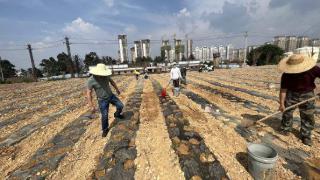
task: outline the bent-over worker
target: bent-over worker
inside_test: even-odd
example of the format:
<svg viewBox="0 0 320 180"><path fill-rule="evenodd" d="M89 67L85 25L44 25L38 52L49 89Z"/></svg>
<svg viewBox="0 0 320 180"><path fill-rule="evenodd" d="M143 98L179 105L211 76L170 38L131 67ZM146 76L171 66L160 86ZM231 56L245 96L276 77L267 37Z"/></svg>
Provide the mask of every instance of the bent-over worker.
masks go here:
<svg viewBox="0 0 320 180"><path fill-rule="evenodd" d="M286 58L285 58L280 61L278 65L278 69L283 73L281 79L281 87L279 96L280 104L279 110L283 112L282 120L281 125L281 130L284 135L288 135L290 131L291 133L293 122L293 113L295 109L285 111L284 112L285 108L315 96L314 91L316 87L315 83L315 79L320 76L320 68L316 66L316 62L313 58L300 54L295 54L291 56ZM312 145L311 134L315 124L314 116L315 110L315 101L313 100L298 106L300 112L301 124L300 133L300 137L303 143L310 146Z"/></svg>

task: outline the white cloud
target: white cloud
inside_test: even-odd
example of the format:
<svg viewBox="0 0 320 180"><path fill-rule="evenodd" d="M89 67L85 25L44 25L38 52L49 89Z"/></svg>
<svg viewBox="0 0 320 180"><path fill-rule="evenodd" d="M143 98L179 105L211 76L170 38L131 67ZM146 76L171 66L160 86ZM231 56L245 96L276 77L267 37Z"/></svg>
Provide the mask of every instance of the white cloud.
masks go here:
<svg viewBox="0 0 320 180"><path fill-rule="evenodd" d="M180 17L190 17L190 13L187 8L184 8L180 10L177 16Z"/></svg>
<svg viewBox="0 0 320 180"><path fill-rule="evenodd" d="M113 7L114 5L114 0L103 0L105 4L109 7Z"/></svg>
<svg viewBox="0 0 320 180"><path fill-rule="evenodd" d="M100 28L88 22L86 22L81 18L79 17L73 21L69 24L65 25L67 26L63 28L63 32L69 34L77 33L78 34L83 34L94 33L101 30L100 29Z"/></svg>

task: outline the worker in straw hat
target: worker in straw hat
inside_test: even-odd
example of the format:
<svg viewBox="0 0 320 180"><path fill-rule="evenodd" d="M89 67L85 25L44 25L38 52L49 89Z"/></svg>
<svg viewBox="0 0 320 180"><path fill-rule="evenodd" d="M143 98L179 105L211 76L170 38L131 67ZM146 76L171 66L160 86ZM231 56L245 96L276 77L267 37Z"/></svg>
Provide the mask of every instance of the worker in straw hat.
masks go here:
<svg viewBox="0 0 320 180"><path fill-rule="evenodd" d="M101 113L102 133L102 137L106 137L109 131L108 117L109 105L110 103L116 106L116 112L114 113L114 117L117 118L121 119L125 118L121 114L122 110L124 106L117 96L113 94L109 85L110 84L114 87L118 95L120 95L120 92L115 82L111 79L110 75L112 74L111 70L105 65L101 63L93 67L90 67L89 72L89 73L93 75L88 79L87 86L87 97L89 106L91 107L93 112L97 111L92 100L92 89L94 89L95 90L98 101L99 107Z"/></svg>
<svg viewBox="0 0 320 180"><path fill-rule="evenodd" d="M293 115L294 109L289 110L285 111L285 108L315 96L314 91L315 87L315 79L320 76L320 68L316 65L316 61L311 57L305 55L299 54L294 54L281 60L278 65L278 69L283 73L281 79L281 87L279 96L280 104L279 110L283 112L282 120L281 125L281 130L284 135L288 135L292 128L293 122ZM312 146L311 133L314 128L315 123L314 116L315 108L315 104L314 99L313 101L309 101L299 106L300 115L301 121L300 136L303 143L310 146Z"/></svg>

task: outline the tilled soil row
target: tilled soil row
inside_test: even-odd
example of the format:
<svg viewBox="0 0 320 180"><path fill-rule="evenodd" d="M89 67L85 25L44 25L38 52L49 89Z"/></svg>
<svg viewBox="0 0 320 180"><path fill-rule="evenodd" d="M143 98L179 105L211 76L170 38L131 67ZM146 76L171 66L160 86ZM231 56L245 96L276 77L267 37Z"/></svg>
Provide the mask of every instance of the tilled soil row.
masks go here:
<svg viewBox="0 0 320 180"><path fill-rule="evenodd" d="M0 152L4 153L3 152L8 147L18 143L27 137L31 134L36 131L42 127L47 125L47 124L51 123L56 120L63 116L65 114L69 112L79 108L86 104L84 100L83 100L79 102L78 103L67 106L61 110L56 111L56 112L51 114L48 116L41 118L39 121L29 124L25 126L13 133L1 140L0 147Z"/></svg>
<svg viewBox="0 0 320 180"><path fill-rule="evenodd" d="M36 179L42 179L55 170L59 164L62 159L66 156L68 152L72 150L72 148L76 142L80 139L81 135L85 133L87 126L92 123L91 119L91 115L89 111L83 114L65 127L62 131L57 134L48 142L41 148L37 150L33 156L26 163L9 174L9 179L13 178L14 179L29 179L27 178Z"/></svg>
<svg viewBox="0 0 320 180"><path fill-rule="evenodd" d="M192 100L205 108L206 105L211 107L214 109L209 113L217 119L222 121L225 124L229 124L229 122L233 122L238 125L234 127L236 132L237 132L249 142L258 142L260 141L273 147L277 150L279 154L282 159L282 163L289 165L283 165L285 168L291 171L298 176L302 176L305 175L303 171L303 166L302 161L308 158L316 156L315 152L310 152L306 149L299 150L300 144L296 142L289 144L285 144L290 148L284 148L278 144L274 142L275 138L286 140L274 134L275 132L269 129L277 129L274 127L275 121L279 122L281 121L281 117L276 118L267 124L273 128L267 129L259 127L255 128L253 125L250 130L245 128L240 125L241 119L236 118L238 117L228 115L225 111L215 104L210 102L204 98L203 98L198 95L186 90L181 91ZM254 115L250 117L256 120L264 116ZM245 108L253 110L251 106L246 106ZM200 87L203 89L208 89L204 87ZM300 141L297 138L296 141Z"/></svg>
<svg viewBox="0 0 320 180"><path fill-rule="evenodd" d="M53 173L46 177L48 179L89 179L91 173L94 169L96 164L96 160L103 152L103 147L105 143L109 139L110 135L105 138L101 138L101 123L100 116L96 116L96 118L92 120L93 122L87 127L87 131L83 134L76 144L72 147L72 151L69 152L66 157L62 159L58 167ZM137 82L130 79L127 81L124 80L122 85L118 85L121 93L119 97L124 104L125 104L129 97L128 95L132 93ZM111 105L109 112L109 124L114 119L113 114L115 111L115 107Z"/></svg>
<svg viewBox="0 0 320 180"><path fill-rule="evenodd" d="M217 82L213 82L205 78L204 78L197 76L191 76L201 80L209 83L213 85L221 87L230 89L236 91L242 92L253 96L264 98L264 99L277 101L279 99L276 97L268 95L255 91L246 89L233 86L222 84Z"/></svg>
<svg viewBox="0 0 320 180"><path fill-rule="evenodd" d="M178 156L172 148L171 149L172 145L161 109L159 100L150 80L145 81L145 86L144 91L142 97L142 104L140 110L140 126L135 140L137 148L137 158L135 159L135 163L137 168L135 174L135 179L140 180L154 179L177 180L181 180L185 179L184 174L180 167L179 162Z"/></svg>
<svg viewBox="0 0 320 180"><path fill-rule="evenodd" d="M0 114L3 114L3 116L17 115L17 111L20 112L25 110L29 111L30 110L36 111L40 108L44 106L47 101L50 101L56 98L56 97L65 96L69 94L71 94L75 92L79 92L81 89L85 89L83 85L78 85L80 86L76 86L76 89L72 89L67 91L63 91L63 92L60 91L56 93L50 94L50 95L45 97L41 97L35 98L28 102L22 103L21 103L18 101L14 103L13 102L11 106L5 106L7 107L1 110L0 109Z"/></svg>
<svg viewBox="0 0 320 180"><path fill-rule="evenodd" d="M64 92L71 89L78 88L84 85L84 79L79 80L77 79L76 81L67 86L61 83L56 86L54 85L50 86L50 88L44 89L38 92L30 91L28 92L32 94L31 95L25 94L27 95L20 95L19 97L6 99L4 99L9 101L3 104L7 107L10 107L17 103L18 102L22 104L23 104L26 102L27 102L32 99L33 100L37 100L40 98L46 98L52 96L57 90L60 92ZM58 94L57 96L59 96Z"/></svg>
<svg viewBox="0 0 320 180"><path fill-rule="evenodd" d="M109 141L106 143L103 154L99 159L98 164L96 168L92 174L92 179L134 179L135 169L134 160L137 156L137 152L135 143L135 139L136 133L139 129L140 115L139 111L142 99L143 87L143 81L144 80L140 79L136 87L135 92L131 94L129 99L125 106L124 113L125 119L117 122L115 126L111 129L111 135Z"/></svg>
<svg viewBox="0 0 320 180"><path fill-rule="evenodd" d="M278 102L278 97L273 95L270 95L253 90L251 90L234 86L230 85L226 85L218 82L213 82L213 80L212 79L202 78L204 77L192 76L195 78L210 84L219 87L229 89L233 91L238 92L236 91L243 93L256 97L264 99L268 101L273 101L270 103L275 104L273 103ZM315 114L320 114L320 106L316 106L316 110ZM269 105L271 104L266 104Z"/></svg>
<svg viewBox="0 0 320 180"><path fill-rule="evenodd" d="M271 112L269 108L269 107L261 105L255 102L241 98L242 97L234 96L233 94L224 92L218 89L200 84L193 81L188 81L198 88L205 90L216 95L221 95L221 97L228 100L229 101L234 102L238 104L240 104L244 107L249 109L254 110L258 112L269 113Z"/></svg>
<svg viewBox="0 0 320 180"><path fill-rule="evenodd" d="M4 134L0 134L0 139L4 137L6 134L11 133L24 126L24 125L33 123L35 119L36 120L44 116L51 115L49 114L54 113L55 108L56 108L62 105L66 105L66 102L74 100L78 100L78 99L83 97L83 90L79 89L80 90L73 90L71 94L66 93L66 95L61 96L61 95L53 99L44 105L40 106L39 106L37 111L33 110L25 112L26 113L19 114L11 119L11 118L7 119L3 121L0 121L0 129L4 128ZM121 88L121 82L120 84L120 90ZM24 120L28 120L25 123ZM14 124L18 122L20 123L18 124ZM120 81L123 82L125 81Z"/></svg>
<svg viewBox="0 0 320 180"><path fill-rule="evenodd" d="M60 85L62 81L63 82L74 81L74 79L70 80L58 81L39 82L27 83L7 84L9 85L1 85L0 89L1 93L6 92L5 94L7 95L3 96L4 99L12 99L16 97L21 97L28 96L28 92L32 90L35 94L36 93L47 90L48 88L51 89L51 87L56 87Z"/></svg>
<svg viewBox="0 0 320 180"><path fill-rule="evenodd" d="M32 116L36 113L40 113L47 110L51 108L53 108L57 105L65 102L65 100L67 100L71 98L79 98L84 93L79 91L75 91L70 94L69 95L69 92L67 96L59 97L56 98L45 105L40 106L33 108L26 112L19 114L18 114L12 118L8 118L3 120L4 121L0 121L0 129L1 129L9 125L12 125L18 122L20 122L24 120L32 118Z"/></svg>
<svg viewBox="0 0 320 180"><path fill-rule="evenodd" d="M7 173L12 171L23 164L26 160L30 158L32 154L42 147L46 147L45 144L47 140L52 139L61 131L68 126L67 130L63 131L66 133L70 131L71 132L79 132L76 130L80 127L76 126L81 122L71 125L68 123L72 123L75 117L79 117L79 114L85 113L84 109L87 107L83 106L85 102L83 98L81 101L75 104L80 104L80 107L69 113L65 112L61 117L52 121L50 119L50 123L44 123L44 125L36 129L38 133L33 133L29 136L23 137L25 140L15 146L6 147L3 155L0 160L3 164L3 167L0 166L3 173L0 177L6 175ZM36 141L35 144L29 145L32 147L25 149L27 145L32 139ZM120 89L124 89L126 87L126 83L119 86ZM68 143L70 142L69 136L67 135L63 137L65 137ZM54 149L59 146L53 146ZM43 131L45 127L47 131ZM78 141L73 141L71 142L75 143ZM41 142L37 139L42 139ZM73 147L73 144L69 146ZM41 134L44 136L42 138ZM56 137L57 138L60 136Z"/></svg>
<svg viewBox="0 0 320 180"><path fill-rule="evenodd" d="M163 112L168 130L170 138L173 144L173 147L179 158L180 165L185 175L186 179L196 178L207 179L228 179L225 170L220 163L206 145L203 139L194 129L189 126L190 124L188 120L184 118L181 111L177 105L170 97L162 98L159 95L159 99L161 103L161 108ZM162 90L161 85L157 82L153 80L153 85L156 92L160 94L161 90Z"/></svg>

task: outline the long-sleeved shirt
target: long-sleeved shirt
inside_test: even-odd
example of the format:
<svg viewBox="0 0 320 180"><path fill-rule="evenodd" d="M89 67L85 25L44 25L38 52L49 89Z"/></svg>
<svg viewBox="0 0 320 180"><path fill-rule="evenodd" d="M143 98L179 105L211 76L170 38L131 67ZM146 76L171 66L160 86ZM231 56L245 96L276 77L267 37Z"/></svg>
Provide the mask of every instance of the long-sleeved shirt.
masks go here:
<svg viewBox="0 0 320 180"><path fill-rule="evenodd" d="M175 80L181 78L182 78L180 70L178 67L173 67L175 68L172 68L170 73L171 79Z"/></svg>

